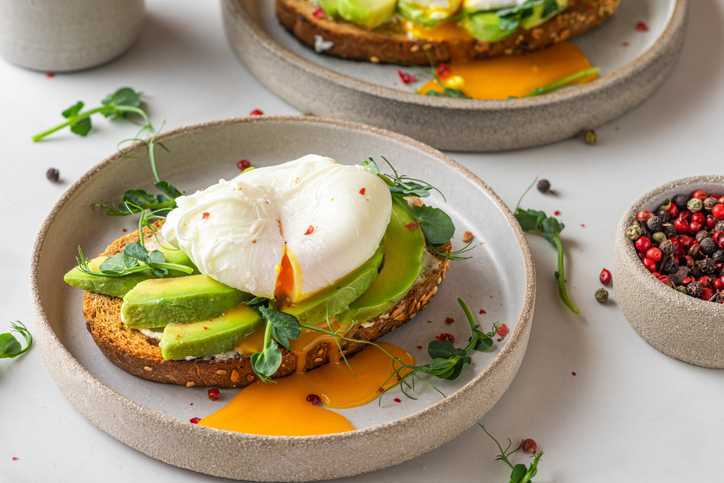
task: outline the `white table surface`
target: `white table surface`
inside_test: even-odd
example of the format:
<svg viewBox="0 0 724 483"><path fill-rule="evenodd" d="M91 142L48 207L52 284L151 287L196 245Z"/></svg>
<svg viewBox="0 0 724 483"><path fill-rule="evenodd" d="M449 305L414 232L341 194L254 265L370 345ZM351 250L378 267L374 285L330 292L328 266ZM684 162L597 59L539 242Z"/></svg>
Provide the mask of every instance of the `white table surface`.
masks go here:
<svg viewBox="0 0 724 483"><path fill-rule="evenodd" d="M529 349L517 379L496 407L483 420L498 436L534 437L545 450L538 482L641 482L722 481L724 372L692 367L658 354L636 335L614 304L599 306L593 297L600 268L613 265L613 230L624 208L640 193L666 181L688 175L722 173L724 93L724 73L721 50L724 0L691 2L690 27L684 54L673 76L651 100L637 110L599 130L599 144L592 148L575 139L548 147L503 154L451 155L479 174L511 205L535 175L549 178L560 194L556 199L531 192L524 205L560 212L568 227L564 232L572 257L571 289L586 315L585 320L569 316L558 302L552 277L554 254L542 239L531 241L538 270L538 305ZM148 20L141 39L126 56L102 68L48 79L44 74L19 69L0 61L0 181L0 219L4 227L0 242L1 327L18 318L33 328L36 318L28 279L32 244L39 225L65 187L51 184L44 178L47 167L59 167L62 178L70 182L115 150L116 142L135 133L133 127L98 122L98 130L84 140L68 135L34 146L30 135L56 121L60 110L79 98L93 103L123 84L148 92L154 120L165 120L165 128L242 115L257 107L269 114L292 114L296 111L269 93L239 65L224 42L217 2L150 0ZM190 482L218 480L158 463L95 429L65 401L43 367L39 351L34 350L18 361L0 361L0 482ZM508 473L494 458L494 446L475 427L436 451L399 466L348 481L361 482L504 482Z"/></svg>

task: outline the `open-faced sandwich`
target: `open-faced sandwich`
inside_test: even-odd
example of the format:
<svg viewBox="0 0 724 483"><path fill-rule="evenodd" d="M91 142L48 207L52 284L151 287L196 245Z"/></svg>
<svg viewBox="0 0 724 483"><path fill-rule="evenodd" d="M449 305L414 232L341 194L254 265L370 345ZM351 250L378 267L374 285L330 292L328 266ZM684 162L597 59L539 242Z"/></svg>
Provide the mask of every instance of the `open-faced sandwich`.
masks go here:
<svg viewBox="0 0 724 483"><path fill-rule="evenodd" d="M191 386L242 387L258 379L278 377L313 368L360 350L366 341L373 341L408 321L435 295L446 274L454 226L443 210L422 204L418 196L428 194L433 187L421 181L379 173L374 162L355 166L342 165L327 157L310 155L277 166L247 169L234 178L171 201L156 211L139 210L128 200L123 209L142 214L138 230L112 242L101 255L88 261L81 250L77 266L65 275L65 283L85 290L83 309L90 335L109 360L129 373L152 381Z"/></svg>
<svg viewBox="0 0 724 483"><path fill-rule="evenodd" d="M354 60L411 65L431 65L527 53L545 48L582 34L600 24L613 14L621 0L276 0L277 16L282 25L301 41L321 53Z"/></svg>

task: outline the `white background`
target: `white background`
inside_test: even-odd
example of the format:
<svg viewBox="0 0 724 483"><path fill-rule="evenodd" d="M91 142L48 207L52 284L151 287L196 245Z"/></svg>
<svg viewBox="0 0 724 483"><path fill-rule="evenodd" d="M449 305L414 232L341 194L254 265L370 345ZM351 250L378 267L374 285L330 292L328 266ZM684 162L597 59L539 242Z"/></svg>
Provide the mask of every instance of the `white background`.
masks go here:
<svg viewBox="0 0 724 483"><path fill-rule="evenodd" d="M635 334L614 304L600 307L593 298L599 270L613 264L613 228L627 205L642 192L671 179L696 174L722 174L724 91L721 45L724 1L692 0L690 26L684 55L671 79L647 104L599 131L599 145L590 148L577 139L547 147L501 155L451 155L481 175L511 206L535 175L549 178L560 195L554 198L532 193L523 205L561 212L572 261L571 287L586 316L583 320L571 317L559 305L552 276L555 253L540 239L532 242L538 269L538 304L529 350L517 379L498 405L483 420L499 436L535 437L545 450L539 482L640 482L723 481L721 465L724 442L724 372L691 367L658 354ZM49 166L59 167L63 180L73 181L95 163L113 152L119 140L134 134L135 128L99 122L97 131L86 139L64 135L42 144L32 145L29 136L55 122L61 109L78 99L94 102L121 85L130 85L148 93L154 119L166 121L165 128L246 114L257 106L269 114L290 114L296 111L270 94L240 66L225 44L217 2L152 0L142 38L126 56L102 68L71 75L56 75L53 79L0 62L0 208L2 227L0 238L0 327L17 318L33 327L35 319L29 280L31 247L39 225L65 187L48 183L44 173ZM165 482L220 481L164 465L130 449L97 430L72 410L44 370L37 349L18 361L0 361L0 483L53 481L96 482L154 481ZM504 482L508 473L494 460L494 447L478 429L472 429L448 445L408 463L349 481L364 482Z"/></svg>

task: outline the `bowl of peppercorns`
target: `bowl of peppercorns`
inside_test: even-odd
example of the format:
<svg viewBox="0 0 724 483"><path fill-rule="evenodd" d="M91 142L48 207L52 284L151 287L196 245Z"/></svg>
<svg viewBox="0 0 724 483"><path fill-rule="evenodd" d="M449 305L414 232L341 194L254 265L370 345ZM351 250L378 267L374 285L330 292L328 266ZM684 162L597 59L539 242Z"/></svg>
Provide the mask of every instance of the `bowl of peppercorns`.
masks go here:
<svg viewBox="0 0 724 483"><path fill-rule="evenodd" d="M634 203L620 221L616 236L616 259L617 299L627 319L638 333L654 348L671 357L703 367L724 368L724 176L700 176L673 181L646 194Z"/></svg>

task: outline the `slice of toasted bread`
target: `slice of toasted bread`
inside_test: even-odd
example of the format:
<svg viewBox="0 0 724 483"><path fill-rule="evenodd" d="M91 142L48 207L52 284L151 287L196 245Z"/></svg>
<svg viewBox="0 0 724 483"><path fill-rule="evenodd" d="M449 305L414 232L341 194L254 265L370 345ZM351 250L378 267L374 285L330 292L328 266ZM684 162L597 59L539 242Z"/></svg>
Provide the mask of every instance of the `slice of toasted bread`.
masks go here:
<svg viewBox="0 0 724 483"><path fill-rule="evenodd" d="M83 303L83 311L89 331L98 346L109 360L124 370L139 377L157 382L190 386L212 386L224 388L242 387L256 380L248 356L217 359L198 359L187 361L164 361L156 341L148 338L138 331L126 328L120 317L121 298L85 292ZM414 287L389 311L373 320L355 327L349 337L360 340L374 341L410 320L436 293L447 271L449 263L448 259L436 258L434 264L427 268ZM283 377L296 371L298 364L303 363L305 371L329 363L330 342L321 342L308 351L305 361L299 361L294 353L283 350L283 362L274 377ZM109 256L119 252L127 244L138 240L138 232L132 232L116 240L102 253ZM343 354L348 355L356 353L365 346L360 343L342 343Z"/></svg>
<svg viewBox="0 0 724 483"><path fill-rule="evenodd" d="M415 39L393 29L366 30L349 23L334 20L315 14L317 6L309 0L276 0L276 10L278 19L282 25L302 42L313 48L319 45L318 38L330 43L323 53L347 59L408 65L427 65L448 62L480 59L506 55L514 55L539 50L582 34L603 22L615 12L621 0L570 0L568 8L544 23L529 30L519 28L514 34L499 42L485 42L474 39L440 40Z"/></svg>

